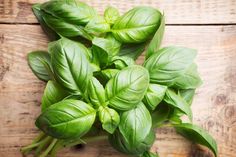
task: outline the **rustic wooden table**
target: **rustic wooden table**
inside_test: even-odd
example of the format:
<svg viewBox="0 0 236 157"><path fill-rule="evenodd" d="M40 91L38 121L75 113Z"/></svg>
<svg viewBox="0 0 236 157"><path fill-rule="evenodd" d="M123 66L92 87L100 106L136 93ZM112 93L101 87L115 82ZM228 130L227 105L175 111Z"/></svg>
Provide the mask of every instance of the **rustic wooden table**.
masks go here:
<svg viewBox="0 0 236 157"><path fill-rule="evenodd" d="M170 45L179 45L198 49L198 54L197 61L200 73L203 79L204 83L199 89L192 107L194 115L194 122L200 125L210 132L217 140L219 148L219 157L236 157L236 0L180 0L176 1L172 0L103 0L99 1L95 0L85 0L90 4L96 8L101 13L108 4L112 5L119 8L122 13L134 6L139 5L149 5L164 10L167 24L163 46ZM46 49L48 41L32 13L31 8L32 4L38 2L44 2L44 0L0 0L0 157L17 157L21 156L19 151L20 147L30 143L32 138L36 136L37 130L34 126L34 121L39 113L41 97L45 84L34 76L27 64L26 57L28 52L38 49ZM211 155L209 151L193 145L178 135L172 129L165 128L157 130L156 141L152 149L159 152L162 157L210 157ZM90 144L81 150L69 149L63 151L58 155L61 157L122 157L119 153L114 150L105 142ZM143 61L141 56L139 62Z"/></svg>

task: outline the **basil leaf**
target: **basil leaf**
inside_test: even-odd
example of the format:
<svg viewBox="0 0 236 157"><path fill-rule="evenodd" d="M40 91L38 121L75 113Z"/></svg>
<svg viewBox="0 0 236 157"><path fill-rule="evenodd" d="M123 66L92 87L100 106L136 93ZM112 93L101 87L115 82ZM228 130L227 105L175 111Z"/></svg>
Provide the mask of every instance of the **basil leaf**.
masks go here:
<svg viewBox="0 0 236 157"><path fill-rule="evenodd" d="M104 15L106 22L110 24L114 24L115 22L120 16L119 12L116 8L112 7L107 7L104 13Z"/></svg>
<svg viewBox="0 0 236 157"><path fill-rule="evenodd" d="M149 86L143 100L144 104L150 109L154 111L157 106L163 99L165 95L165 93L167 89L167 87L162 85L154 84L149 84Z"/></svg>
<svg viewBox="0 0 236 157"><path fill-rule="evenodd" d="M161 126L164 122L168 120L168 117L171 110L167 103L162 102L162 103L158 105L156 109L151 113L153 128L155 128Z"/></svg>
<svg viewBox="0 0 236 157"><path fill-rule="evenodd" d="M106 107L100 106L98 112L100 121L101 121L103 129L110 133L111 134L113 134L116 129L118 126L120 122L120 117L118 113L113 109Z"/></svg>
<svg viewBox="0 0 236 157"><path fill-rule="evenodd" d="M100 71L98 75L99 80L101 80L103 85L106 85L108 81L116 75L120 70L116 69L106 69L101 71Z"/></svg>
<svg viewBox="0 0 236 157"><path fill-rule="evenodd" d="M196 51L193 49L186 48L182 47L176 47L172 46L174 47L168 47L160 49L157 53L155 53L146 60L144 64L144 67L148 69L150 76L150 80L152 83L156 83L161 84L168 86L172 86L175 79L181 76L185 71L192 63L196 55Z"/></svg>
<svg viewBox="0 0 236 157"><path fill-rule="evenodd" d="M120 70L124 68L135 64L135 62L132 58L124 56L114 56L112 59L111 63L114 64L114 65L116 69L120 69Z"/></svg>
<svg viewBox="0 0 236 157"><path fill-rule="evenodd" d="M164 101L168 104L184 113L188 116L191 121L192 119L192 112L189 105L187 103L183 98L179 96L173 91L169 89L167 89L166 94L164 98Z"/></svg>
<svg viewBox="0 0 236 157"><path fill-rule="evenodd" d="M217 156L218 152L217 148L217 144L213 137L207 133L204 129L200 128L199 126L188 123L184 123L175 125L174 126L177 132L191 141L195 143L203 145L211 149L215 156Z"/></svg>
<svg viewBox="0 0 236 157"><path fill-rule="evenodd" d="M100 82L94 77L93 76L88 85L89 97L91 101L91 102L97 109L99 106L103 106L107 105L105 103L105 90Z"/></svg>
<svg viewBox="0 0 236 157"><path fill-rule="evenodd" d="M65 38L63 38L55 42L50 43L49 46L49 52L51 53L52 57L52 64L55 74L57 81L63 86L73 93L83 93L86 91L90 78L91 80L92 74L92 69L86 56L85 55L89 53L89 52L86 47L85 48L82 44L75 42L74 42Z"/></svg>
<svg viewBox="0 0 236 157"><path fill-rule="evenodd" d="M119 56L124 56L132 58L134 60L135 60L141 55L145 48L146 43L141 43L137 44L123 44L121 47L119 54Z"/></svg>
<svg viewBox="0 0 236 157"><path fill-rule="evenodd" d="M91 40L92 40L93 36L89 34L89 33L85 31L83 26L82 26L71 24L61 19L54 17L53 16L46 13L43 13L43 18L46 24L52 29L60 35L66 37L75 37L80 36L86 39Z"/></svg>
<svg viewBox="0 0 236 157"><path fill-rule="evenodd" d="M151 130L152 122L151 116L149 112L145 106L141 101L136 107L128 111L123 112L121 115L121 119L119 127L119 129L124 138L129 144L132 147L138 146L140 143L140 142L144 141L147 136Z"/></svg>
<svg viewBox="0 0 236 157"><path fill-rule="evenodd" d="M165 28L165 17L163 14L161 17L161 21L160 25L155 34L149 45L146 53L146 57L145 57L146 59L150 57L151 55L159 50L163 37Z"/></svg>
<svg viewBox="0 0 236 157"><path fill-rule="evenodd" d="M84 25L88 23L93 17L97 15L96 11L91 7L86 4L76 0L52 0L54 1L49 1L42 4L41 9L47 13L55 17L62 19L67 22L70 23L78 25Z"/></svg>
<svg viewBox="0 0 236 157"><path fill-rule="evenodd" d="M47 25L43 19L42 10L40 8L41 4L34 4L32 7L33 12L41 26L41 27L45 33L49 38L51 40L55 40L59 39L59 37L55 31L48 26Z"/></svg>
<svg viewBox="0 0 236 157"><path fill-rule="evenodd" d="M54 138L63 139L76 138L80 137L89 131L89 130L94 122L96 115L96 111L89 105L79 100L74 100L68 99L59 102L53 105L52 105L39 116L36 121L36 126L48 135L54 137Z"/></svg>
<svg viewBox="0 0 236 157"><path fill-rule="evenodd" d="M141 156L144 157L159 157L159 155L157 154L155 154L149 151L148 151L144 152L145 153Z"/></svg>
<svg viewBox="0 0 236 157"><path fill-rule="evenodd" d="M179 95L191 106L195 93L195 89L187 89L183 90L179 90L178 92L178 96Z"/></svg>
<svg viewBox="0 0 236 157"><path fill-rule="evenodd" d="M51 60L50 54L45 51L33 51L28 54L28 63L30 67L33 72L40 80L47 81L51 79L53 79L53 74L51 70L51 63L50 58Z"/></svg>
<svg viewBox="0 0 236 157"><path fill-rule="evenodd" d="M125 68L116 74L107 84L105 88L106 93L106 97L109 102L109 106L116 109L121 110L129 110L133 108L143 99L144 95L146 92L149 82L149 76L147 70L141 66L135 65L136 66L132 66Z"/></svg>
<svg viewBox="0 0 236 157"><path fill-rule="evenodd" d="M44 88L44 93L42 99L42 111L45 111L46 109L47 108L53 104L54 104L62 100L70 94L62 88L59 84L54 81L49 80L47 84L45 90Z"/></svg>
<svg viewBox="0 0 236 157"><path fill-rule="evenodd" d="M149 7L137 7L129 11L119 18L114 24L112 28L112 33L116 39L123 43L139 43L143 42L152 37L155 31L156 31L160 24L161 19L161 15L160 12L153 8Z"/></svg>
<svg viewBox="0 0 236 157"><path fill-rule="evenodd" d="M85 26L85 30L90 33L95 35L99 35L103 33L109 32L110 30L110 26L105 20L102 16L95 16L94 18L90 20L88 24Z"/></svg>

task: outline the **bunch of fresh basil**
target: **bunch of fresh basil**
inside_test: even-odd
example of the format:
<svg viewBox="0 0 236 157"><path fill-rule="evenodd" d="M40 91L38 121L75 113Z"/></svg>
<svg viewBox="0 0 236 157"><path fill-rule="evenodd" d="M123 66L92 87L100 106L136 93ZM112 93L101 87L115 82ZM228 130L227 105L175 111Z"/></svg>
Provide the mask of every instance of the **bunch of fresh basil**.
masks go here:
<svg viewBox="0 0 236 157"><path fill-rule="evenodd" d="M192 112L190 108L196 88L202 84L194 60L197 51L189 48L170 46L171 47L160 48L165 26L165 19L162 13L152 7L136 7L121 16L116 8L109 7L104 11L104 16L98 15L94 9L84 3L74 0L54 0L41 4L34 4L33 10L44 31L52 41L48 46L48 52L42 51L36 51L29 53L28 58L29 65L36 76L47 83L42 99L42 112L37 119L35 124L41 131L38 137L28 146L22 148L22 153L26 155L34 150L35 156L45 157L49 155L54 157L59 149L98 140L107 139L116 150L126 154L145 157L154 157L159 155L148 152L155 140L155 129L160 127L169 126L174 127L177 132L195 143L207 146L217 157L217 146L215 141L206 131L195 125L191 124L192 118ZM135 61L146 48L144 65L136 65ZM188 117L187 123L180 120L183 115Z"/></svg>

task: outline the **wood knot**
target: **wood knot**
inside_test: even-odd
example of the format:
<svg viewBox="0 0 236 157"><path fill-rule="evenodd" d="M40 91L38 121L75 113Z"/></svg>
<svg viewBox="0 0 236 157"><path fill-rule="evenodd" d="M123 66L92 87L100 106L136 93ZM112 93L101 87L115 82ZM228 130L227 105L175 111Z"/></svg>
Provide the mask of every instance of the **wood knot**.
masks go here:
<svg viewBox="0 0 236 157"><path fill-rule="evenodd" d="M225 118L229 118L233 117L235 113L235 109L234 106L226 106L224 112Z"/></svg>
<svg viewBox="0 0 236 157"><path fill-rule="evenodd" d="M214 100L214 104L217 105L224 105L228 103L228 97L224 94L220 94L216 96Z"/></svg>

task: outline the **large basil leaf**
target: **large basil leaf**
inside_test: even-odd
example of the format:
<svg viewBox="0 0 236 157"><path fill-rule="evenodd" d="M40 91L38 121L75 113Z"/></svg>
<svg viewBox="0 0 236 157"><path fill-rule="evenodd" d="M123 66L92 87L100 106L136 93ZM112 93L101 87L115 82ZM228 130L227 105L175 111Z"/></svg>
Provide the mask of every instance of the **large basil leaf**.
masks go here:
<svg viewBox="0 0 236 157"><path fill-rule="evenodd" d="M112 7L107 7L104 13L104 15L106 22L110 24L114 24L115 22L120 16L119 12L116 8Z"/></svg>
<svg viewBox="0 0 236 157"><path fill-rule="evenodd" d="M136 44L123 44L121 47L119 54L119 56L124 56L132 58L134 60L135 60L141 55L145 48L146 42L142 43Z"/></svg>
<svg viewBox="0 0 236 157"><path fill-rule="evenodd" d="M51 79L53 79L53 74L51 70L51 63L50 58L51 60L50 54L44 51L33 51L28 54L28 63L30 67L33 72L40 80L47 81Z"/></svg>
<svg viewBox="0 0 236 157"><path fill-rule="evenodd" d="M155 32L158 28L160 24L161 20L161 13L155 9L150 7L137 7L129 11L119 18L114 24L111 31L116 39L123 43L139 43L143 42L152 37Z"/></svg>
<svg viewBox="0 0 236 157"><path fill-rule="evenodd" d="M92 104L97 108L100 106L104 106L106 105L105 102L105 90L100 82L94 77L90 80L88 87L89 94L89 98L90 98Z"/></svg>
<svg viewBox="0 0 236 157"><path fill-rule="evenodd" d="M153 83L164 84L162 85L172 86L174 82L175 79L181 76L185 71L192 63L196 55L196 51L193 49L186 48L182 47L176 47L172 46L174 47L168 47L160 49L157 53L155 53L146 60L144 64L144 67L148 69L150 76L150 81Z"/></svg>
<svg viewBox="0 0 236 157"><path fill-rule="evenodd" d="M91 80L92 74L92 69L88 60L87 59L86 54L88 54L89 53L86 47L85 48L82 44L75 42L74 42L65 38L63 38L55 42L50 43L49 46L49 52L51 53L52 59L52 64L55 74L56 78L60 84L69 90L74 93L83 93L86 91L90 78Z"/></svg>
<svg viewBox="0 0 236 157"><path fill-rule="evenodd" d="M52 105L60 101L69 95L69 93L62 88L59 84L54 81L49 80L47 84L45 90L44 88L44 93L42 99L42 107L41 105L42 111L43 111L47 110L45 109Z"/></svg>
<svg viewBox="0 0 236 157"><path fill-rule="evenodd" d="M154 84L149 84L149 86L143 100L144 104L150 109L154 111L157 106L163 99L165 95L165 93L167 89L167 87L162 85Z"/></svg>
<svg viewBox="0 0 236 157"><path fill-rule="evenodd" d="M116 69L122 69L128 66L134 65L135 63L135 62L132 58L124 56L114 56L112 59L111 63L114 65Z"/></svg>
<svg viewBox="0 0 236 157"><path fill-rule="evenodd" d="M74 100L68 99L59 102L51 106L37 118L36 123L35 123L37 127L46 133L46 134L55 138L62 139L75 138L80 137L89 131L89 130L94 122L96 115L96 111L89 105L79 100Z"/></svg>
<svg viewBox="0 0 236 157"><path fill-rule="evenodd" d="M165 26L165 17L163 14L161 18L161 23L153 38L150 43L147 50L146 55L146 59L150 57L151 55L159 50L162 40L164 34Z"/></svg>
<svg viewBox="0 0 236 157"><path fill-rule="evenodd" d="M107 84L105 89L106 93L107 100L109 101L109 106L119 110L130 110L130 109L135 107L143 98L149 84L149 76L147 70L141 66L135 65L136 66L132 66L125 68L116 74Z"/></svg>
<svg viewBox="0 0 236 157"><path fill-rule="evenodd" d="M55 40L59 38L59 37L55 31L48 26L47 25L43 19L42 12L40 8L41 4L34 4L32 7L33 12L41 26L41 27L45 33L49 38L51 40Z"/></svg>
<svg viewBox="0 0 236 157"><path fill-rule="evenodd" d="M100 106L98 112L99 114L99 118L102 124L103 129L110 133L111 134L113 134L116 129L118 126L120 122L120 117L119 115L115 110L108 107L106 107Z"/></svg>
<svg viewBox="0 0 236 157"><path fill-rule="evenodd" d="M164 98L164 101L168 104L184 113L188 116L191 121L192 119L192 112L189 105L188 104L183 98L178 95L173 91L169 89L167 89L166 94Z"/></svg>
<svg viewBox="0 0 236 157"><path fill-rule="evenodd" d="M211 149L215 156L217 156L218 152L217 148L217 144L213 137L209 134L203 129L196 125L195 125L188 123L181 123L183 124L178 124L174 125L175 128L177 132L185 137L191 141L193 141L195 143L203 145Z"/></svg>
<svg viewBox="0 0 236 157"><path fill-rule="evenodd" d="M119 127L119 129L124 138L129 144L131 147L135 147L139 145L140 143L141 142L145 140L151 129L152 124L152 120L151 116L149 112L145 106L141 101L136 107L128 111L123 112L121 115L121 119Z"/></svg>
<svg viewBox="0 0 236 157"><path fill-rule="evenodd" d="M158 105L156 109L151 113L153 128L155 128L161 126L164 122L168 120L168 117L171 110L167 103L162 102L162 103Z"/></svg>
<svg viewBox="0 0 236 157"><path fill-rule="evenodd" d="M142 157L159 157L159 155L157 154L155 154L149 151L147 151L143 153Z"/></svg>
<svg viewBox="0 0 236 157"><path fill-rule="evenodd" d="M88 23L93 17L97 15L96 11L91 7L84 3L77 0L52 0L54 1L49 1L45 3L42 4L41 9L49 14L54 16L55 17L62 19L67 22L70 23L78 25L84 25Z"/></svg>
<svg viewBox="0 0 236 157"><path fill-rule="evenodd" d="M85 30L90 33L97 35L99 35L103 33L105 33L110 31L110 26L102 16L97 16L95 17L89 21L89 23L85 26Z"/></svg>

